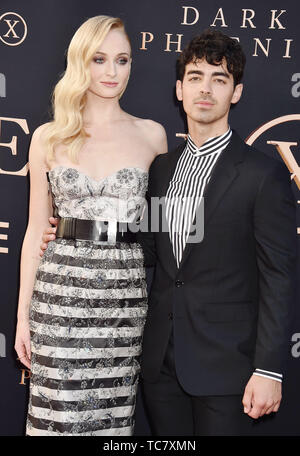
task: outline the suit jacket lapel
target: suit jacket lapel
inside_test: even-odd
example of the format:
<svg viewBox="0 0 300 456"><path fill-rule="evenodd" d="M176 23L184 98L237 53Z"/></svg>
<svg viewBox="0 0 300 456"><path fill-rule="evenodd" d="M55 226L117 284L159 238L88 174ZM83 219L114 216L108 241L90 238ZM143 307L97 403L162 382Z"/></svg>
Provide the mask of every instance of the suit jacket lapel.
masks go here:
<svg viewBox="0 0 300 456"><path fill-rule="evenodd" d="M209 221L218 205L221 203L222 197L227 190L238 175L238 169L237 165L242 161L244 156L245 144L237 134L233 131L231 140L227 147L221 154L216 163L212 172L210 180L204 192L204 235ZM193 243L188 241L184 250L182 260L178 269L182 268L194 245Z"/></svg>

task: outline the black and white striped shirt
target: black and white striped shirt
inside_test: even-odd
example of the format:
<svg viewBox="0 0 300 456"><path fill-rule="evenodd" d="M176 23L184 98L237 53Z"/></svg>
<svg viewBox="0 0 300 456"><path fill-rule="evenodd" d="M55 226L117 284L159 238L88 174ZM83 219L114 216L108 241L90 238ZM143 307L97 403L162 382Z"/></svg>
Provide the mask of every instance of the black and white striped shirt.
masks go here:
<svg viewBox="0 0 300 456"><path fill-rule="evenodd" d="M172 178L169 184L166 195L166 214L169 230L169 234L177 266L179 267L190 231L190 229L195 217L196 211L202 199L206 185L209 181L212 171L220 155L229 144L233 131L229 128L223 135L208 139L199 149L188 134L186 146L178 161ZM259 369L255 369L254 375L270 378L280 382L282 381L282 374L272 372Z"/></svg>
<svg viewBox="0 0 300 456"><path fill-rule="evenodd" d="M212 170L219 156L229 143L232 133L230 127L226 133L218 137L208 139L199 149L188 134L186 146L177 163L175 171L168 188L166 195L166 213L169 229L170 239L173 247L173 251L178 267L181 261L191 226L205 189L211 175Z"/></svg>

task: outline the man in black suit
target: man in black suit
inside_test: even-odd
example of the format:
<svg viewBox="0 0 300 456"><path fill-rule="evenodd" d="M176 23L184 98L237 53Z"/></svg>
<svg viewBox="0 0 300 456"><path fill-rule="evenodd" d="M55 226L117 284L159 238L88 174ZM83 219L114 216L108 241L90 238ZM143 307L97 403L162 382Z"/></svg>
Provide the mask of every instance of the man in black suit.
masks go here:
<svg viewBox="0 0 300 456"><path fill-rule="evenodd" d="M149 209L154 198L165 198L165 214L169 230L144 233L142 241L147 265L156 266L149 302L149 310L144 333L142 359L142 372L144 391L152 429L155 435L252 435L255 419L278 410L281 399L281 385L291 303L294 295L296 243L295 205L290 186L290 176L283 164L246 145L228 125L228 116L231 105L238 102L242 93L242 80L245 58L239 43L219 32L207 31L192 40L179 58L176 92L187 116L188 132L187 141L171 152L157 156L150 168L148 196ZM189 232L199 208L198 200L204 197L204 236L201 242L194 243ZM199 230L201 222L201 211L195 225Z"/></svg>

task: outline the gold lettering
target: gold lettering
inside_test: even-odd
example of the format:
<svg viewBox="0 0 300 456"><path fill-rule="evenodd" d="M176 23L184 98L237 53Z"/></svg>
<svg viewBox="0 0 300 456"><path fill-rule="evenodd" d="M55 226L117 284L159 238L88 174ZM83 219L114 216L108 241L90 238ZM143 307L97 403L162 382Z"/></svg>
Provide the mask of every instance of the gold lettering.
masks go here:
<svg viewBox="0 0 300 456"><path fill-rule="evenodd" d="M239 28L247 28L246 21L249 23L251 28L256 28L256 27L253 23L251 19L253 19L255 15L255 11L251 9L242 9L243 13L243 25ZM247 12L250 12L251 14L251 16L249 17L247 17Z"/></svg>
<svg viewBox="0 0 300 456"><path fill-rule="evenodd" d="M299 190L300 190L300 168L298 165L297 161L295 159L293 154L290 149L291 146L297 146L297 142L275 141L267 141L267 143L275 146L280 155L290 172L291 172L292 176L291 176L294 180Z"/></svg>
<svg viewBox="0 0 300 456"><path fill-rule="evenodd" d="M271 10L272 15L271 16L271 27L270 25L269 29L275 29L275 22L277 23L278 27L278 29L286 29L286 27L282 26L282 25L278 18L284 13L287 11L285 10L281 10L281 11L276 17L275 15L278 10Z"/></svg>
<svg viewBox="0 0 300 456"><path fill-rule="evenodd" d="M258 56L257 51L257 49L258 45L267 57L269 56L269 49L270 43L272 39L266 39L267 43L267 48L264 47L259 38L254 38L255 42L255 50L253 55L251 56Z"/></svg>
<svg viewBox="0 0 300 456"><path fill-rule="evenodd" d="M267 143L275 146L285 164L291 173L291 177L295 182L300 191L300 168L294 157L294 156L290 149L291 146L297 146L297 142L272 141L267 141ZM297 229L297 234L300 234L300 226ZM300 205L300 200L296 202Z"/></svg>
<svg viewBox="0 0 300 456"><path fill-rule="evenodd" d="M30 370L26 369L20 369L22 373L21 378L21 382L18 384L26 385L25 380L30 378L31 377L31 373Z"/></svg>
<svg viewBox="0 0 300 456"><path fill-rule="evenodd" d="M0 228L4 228L7 229L9 228L9 223L7 222L0 222ZM2 253L7 254L9 250L8 248L0 247L0 254ZM0 234L0 240L6 240L8 239L8 235L6 234Z"/></svg>
<svg viewBox="0 0 300 456"><path fill-rule="evenodd" d="M291 58L290 54L289 56L291 41L292 43L293 39L287 39L283 40L286 41L286 51L284 56L282 57L285 58Z"/></svg>
<svg viewBox="0 0 300 456"><path fill-rule="evenodd" d="M29 134L29 131L26 119L10 118L4 117L0 117L0 135L1 137L2 121L13 122L17 123L22 129L25 133L25 134ZM12 155L17 155L17 136L13 136L10 143L0 143L0 146L9 148L11 151ZM28 170L28 164L26 164L23 168L19 170L14 172L12 171L8 171L2 170L0 167L0 174L4 174L15 175L24 176L27 174Z"/></svg>
<svg viewBox="0 0 300 456"><path fill-rule="evenodd" d="M149 43L153 41L154 37L154 35L150 32L141 32L142 36L142 47L141 45L140 50L147 50L146 45L146 43ZM149 37L147 40L147 36Z"/></svg>
<svg viewBox="0 0 300 456"><path fill-rule="evenodd" d="M267 141L268 144L274 145L282 158L285 164L291 173L291 179L294 179L295 183L300 191L300 168L292 153L290 149L291 146L297 146L297 142L277 141ZM300 120L300 114L292 114L290 115L282 116L274 119L264 124L259 127L249 135L246 139L246 144L251 145L264 133L273 127L281 124L287 122ZM297 233L300 234L300 228L297 228ZM300 205L300 200L296 202Z"/></svg>
<svg viewBox="0 0 300 456"><path fill-rule="evenodd" d="M0 24L2 20L2 22L6 22L9 28L8 32L4 35L0 35L0 41L1 41L7 45L12 46L17 46L21 44L25 39L27 35L27 25L23 17L16 13L10 12L6 13L5 13L0 16ZM23 36L21 37L18 36L14 29L15 27L19 22L22 23L23 27ZM15 19L5 19L3 18L7 16L13 16L18 18L17 20ZM12 42L11 43L11 38L16 41ZM10 38L7 42L6 38ZM18 25L19 29L20 31L20 25L19 27ZM13 20L13 25L12 23Z"/></svg>
<svg viewBox="0 0 300 456"><path fill-rule="evenodd" d="M8 24L9 28L8 32L3 36L5 37L9 37L10 31L13 35L13 38L19 38L19 36L15 33L14 28L19 21L17 20L14 21L13 25L11 25L11 21L12 20L8 19L3 20Z"/></svg>
<svg viewBox="0 0 300 456"><path fill-rule="evenodd" d="M183 22L182 21L181 25L193 25L197 23L199 19L199 12L196 8L188 6L183 6L184 11L184 15ZM195 14L195 18L193 22L187 22L188 10L193 10Z"/></svg>
<svg viewBox="0 0 300 456"><path fill-rule="evenodd" d="M300 121L300 114L289 114L291 115L287 115L276 118L264 124L259 127L254 131L246 138L246 142L248 145L252 145L263 133L275 126L283 123L295 121Z"/></svg>
<svg viewBox="0 0 300 456"><path fill-rule="evenodd" d="M165 34L167 37L167 42L166 49L163 50L166 52L171 52L170 45L173 44L177 44L177 49L174 51L177 52L181 52L181 42L183 34L177 34L178 40L176 41L171 41L172 34L167 33Z"/></svg>
<svg viewBox="0 0 300 456"><path fill-rule="evenodd" d="M222 25L219 26L224 27L228 27L228 25L226 25L224 17L223 10L224 9L220 8L219 9L217 13L213 23L209 26L211 26L215 27L216 26L215 23L218 19L218 21L222 21Z"/></svg>

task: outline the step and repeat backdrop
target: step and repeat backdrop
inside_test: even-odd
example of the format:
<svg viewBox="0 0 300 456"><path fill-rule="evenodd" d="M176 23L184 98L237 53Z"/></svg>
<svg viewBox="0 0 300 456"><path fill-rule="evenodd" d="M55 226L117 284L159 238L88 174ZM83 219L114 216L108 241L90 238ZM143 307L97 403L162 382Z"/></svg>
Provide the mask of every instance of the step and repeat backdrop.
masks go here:
<svg viewBox="0 0 300 456"><path fill-rule="evenodd" d="M185 125L174 91L176 78L175 69L176 59L188 40L208 27L221 31L240 41L247 57L243 98L230 114L230 124L248 143L283 162L290 169L298 216L298 230L300 242L300 171L298 164L300 157L300 39L299 24L300 4L293 0L250 0L246 2L231 0L147 0L53 0L49 1L31 0L1 0L0 5L0 281L1 285L0 326L0 435L24 435L30 372L17 362L14 345L19 278L20 251L27 221L29 189L28 150L32 133L37 126L49 120L51 113L50 99L52 90L65 68L66 49L74 32L83 21L92 16L103 14L122 17L132 42L133 60L131 79L121 102L123 108L135 116L152 119L163 124L168 134L169 147L173 148L180 142L175 133L185 133ZM261 427L263 435L300 435L299 415L300 405L300 326L299 286L298 295L295 301L289 347L287 372L283 387L283 403L277 415L264 420ZM136 421L136 435L150 435L149 425L144 411L142 398L139 394ZM151 271L147 271L149 287L151 280Z"/></svg>

